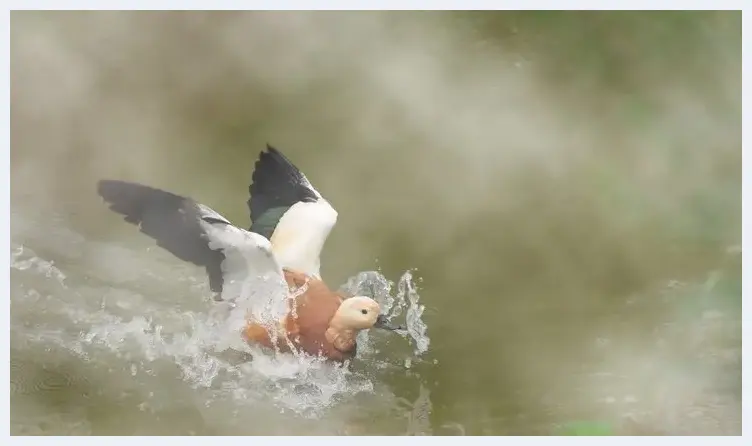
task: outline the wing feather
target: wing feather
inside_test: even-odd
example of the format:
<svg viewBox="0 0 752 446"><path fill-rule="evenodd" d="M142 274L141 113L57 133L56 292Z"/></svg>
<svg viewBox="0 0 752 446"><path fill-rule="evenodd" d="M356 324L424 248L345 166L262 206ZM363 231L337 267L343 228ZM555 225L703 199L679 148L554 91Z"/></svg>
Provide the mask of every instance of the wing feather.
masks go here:
<svg viewBox="0 0 752 446"><path fill-rule="evenodd" d="M141 232L154 239L158 245L182 260L205 268L213 292L222 292L222 281L221 264L224 259L223 253L209 248L202 228L199 223L202 214L207 208L202 209L191 199L155 188L135 183L116 180L100 180L97 185L97 192L108 204L111 210L124 216L125 221L138 226ZM229 223L225 218L211 210L211 217Z"/></svg>
<svg viewBox="0 0 752 446"><path fill-rule="evenodd" d="M274 255L270 241L261 235L236 227L227 219L212 209L189 198L132 182L110 180L103 180L98 183L98 193L110 204L110 209L124 216L127 222L138 225L143 233L155 239L158 245L182 260L206 267L212 290L221 294L222 299L235 305L250 310L258 320L267 320L280 317L285 313L289 291L280 265Z"/></svg>
<svg viewBox="0 0 752 446"><path fill-rule="evenodd" d="M338 218L338 213L331 205L312 185L305 175L286 157L279 150L267 145L267 152L261 152L256 163L249 191L251 196L248 201L252 222L250 230L271 239L272 248L281 267L302 272L320 279L320 255L326 241Z"/></svg>
<svg viewBox="0 0 752 446"><path fill-rule="evenodd" d="M202 220L201 224L207 235L209 248L223 252L225 258L221 265L224 282L221 300L233 302L236 306L250 312L249 316L256 321L277 322L287 313L288 305L289 289L282 270L273 253L271 244L268 239L258 234L225 223Z"/></svg>

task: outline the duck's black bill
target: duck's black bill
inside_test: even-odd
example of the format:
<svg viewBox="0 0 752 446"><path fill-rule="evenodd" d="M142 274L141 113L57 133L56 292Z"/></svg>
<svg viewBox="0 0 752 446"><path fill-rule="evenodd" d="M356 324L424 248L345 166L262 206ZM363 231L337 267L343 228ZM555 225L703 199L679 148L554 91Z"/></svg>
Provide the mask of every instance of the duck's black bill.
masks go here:
<svg viewBox="0 0 752 446"><path fill-rule="evenodd" d="M383 315L379 315L374 325L374 328L378 328L393 331L406 330L406 327L399 325L394 325L387 321L386 317L382 314Z"/></svg>

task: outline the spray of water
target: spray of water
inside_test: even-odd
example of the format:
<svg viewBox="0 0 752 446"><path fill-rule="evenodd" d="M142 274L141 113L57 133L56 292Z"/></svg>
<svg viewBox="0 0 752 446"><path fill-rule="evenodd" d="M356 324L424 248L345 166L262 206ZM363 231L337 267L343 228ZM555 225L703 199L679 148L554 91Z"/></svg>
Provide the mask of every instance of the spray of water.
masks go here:
<svg viewBox="0 0 752 446"><path fill-rule="evenodd" d="M339 291L352 295L364 295L372 297L378 302L389 321L401 320L402 312L406 312L405 321L406 331L401 334L403 338L408 339L414 344L414 355L419 356L427 352L430 344L430 339L427 334L427 326L421 318L425 309L419 302L420 297L416 289L412 271L407 271L398 279L396 291L392 297L392 290L395 284L377 271L365 271L350 277ZM361 333L362 344L368 344L368 333Z"/></svg>
<svg viewBox="0 0 752 446"><path fill-rule="evenodd" d="M124 286L85 285L66 286L68 276L54 262L44 259L26 245L13 243L11 253L11 268L14 274L26 274L34 277L17 277L11 303L14 312L13 337L24 342L53 344L89 361L107 361L114 356L135 379L158 375L173 367L184 382L195 390L209 392L208 401L229 399L244 407L255 402L266 402L283 412L290 411L300 416L317 418L335 408L337 403L365 392L373 392L374 384L366 372L359 372L302 354L275 355L244 343L233 323L239 314L231 303L215 303L200 294L208 294L205 284L176 291L183 284L173 283L171 289L205 304L199 309L185 309L170 303L153 300ZM342 288L353 293L369 289L394 319L407 309L407 332L401 335L414 343L416 356L426 352L429 344L425 324L420 318L422 308L409 271L399 279L394 296L389 293L395 285L378 272L368 271L353 276ZM358 361L379 362L378 351L380 339L364 334ZM30 326L23 321L42 306L50 322ZM41 278L43 291L28 287L23 283L38 284Z"/></svg>

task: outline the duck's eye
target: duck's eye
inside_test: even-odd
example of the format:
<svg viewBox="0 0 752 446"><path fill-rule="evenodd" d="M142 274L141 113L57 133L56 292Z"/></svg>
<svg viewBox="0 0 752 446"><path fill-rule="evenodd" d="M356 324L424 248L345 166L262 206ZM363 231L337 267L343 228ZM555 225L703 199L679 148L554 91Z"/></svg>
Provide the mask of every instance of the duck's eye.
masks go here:
<svg viewBox="0 0 752 446"><path fill-rule="evenodd" d="M364 315L368 314L368 310L364 309L363 310L362 308L361 313Z"/></svg>

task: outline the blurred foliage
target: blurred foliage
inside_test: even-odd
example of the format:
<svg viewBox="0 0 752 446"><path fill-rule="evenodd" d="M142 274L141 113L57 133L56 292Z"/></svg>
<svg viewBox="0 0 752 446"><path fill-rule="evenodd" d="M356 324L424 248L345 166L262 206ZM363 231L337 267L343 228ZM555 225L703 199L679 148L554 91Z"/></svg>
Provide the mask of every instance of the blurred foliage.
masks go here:
<svg viewBox="0 0 752 446"><path fill-rule="evenodd" d="M557 435L572 436L610 436L614 435L613 429L609 424L600 422L590 421L576 421L565 424L559 431Z"/></svg>
<svg viewBox="0 0 752 446"><path fill-rule="evenodd" d="M507 11L493 14L475 11L452 13L457 24L476 36L526 54L543 51L547 55L542 61L551 80L558 81L557 86L573 81L583 86L605 86L611 94L626 90L634 100L625 103L628 109L640 111L640 119L649 119L643 97L631 95L643 89L646 84L665 85L687 77L703 77L717 68L707 61L710 57L740 66L741 40L741 14L737 11L652 11L648 13L640 11ZM680 67L686 68L667 73L665 67ZM727 37L722 45L717 45L719 34Z"/></svg>

